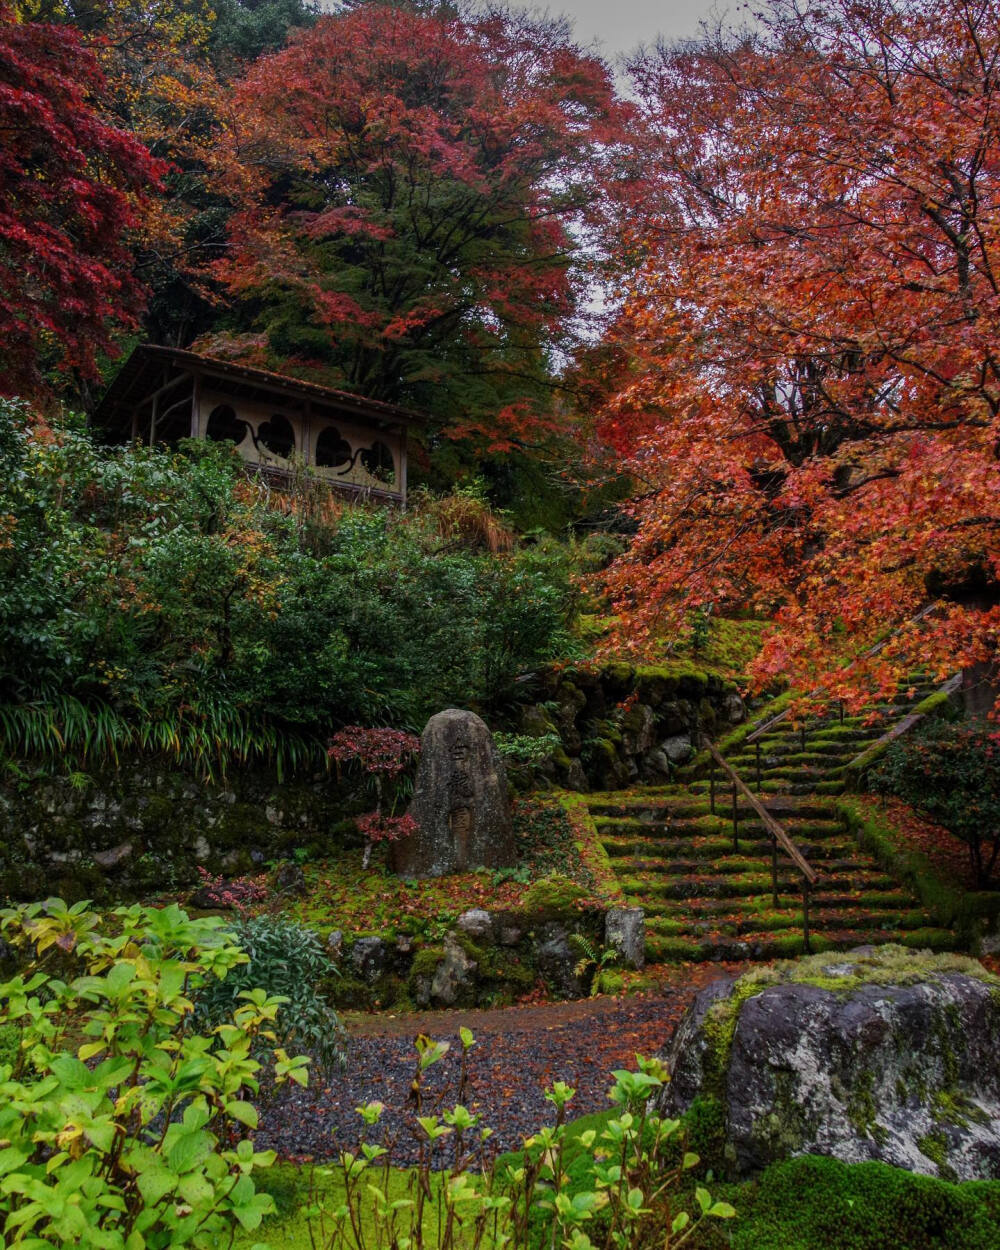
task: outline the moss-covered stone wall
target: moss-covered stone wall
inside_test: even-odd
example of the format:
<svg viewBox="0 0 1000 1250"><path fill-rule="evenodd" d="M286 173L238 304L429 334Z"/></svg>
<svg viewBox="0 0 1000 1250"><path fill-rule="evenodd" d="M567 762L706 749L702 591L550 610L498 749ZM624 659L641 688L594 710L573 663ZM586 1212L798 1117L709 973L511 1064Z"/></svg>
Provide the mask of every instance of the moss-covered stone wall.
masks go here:
<svg viewBox="0 0 1000 1250"><path fill-rule="evenodd" d="M656 665L607 664L603 666L551 669L538 676L530 692L531 700L520 707L515 724L519 732L530 736L557 735L561 744L544 769L555 784L576 791L620 789L637 782L665 782L691 757L698 731L715 736L745 719L746 709L734 684L682 660Z"/></svg>
<svg viewBox="0 0 1000 1250"><path fill-rule="evenodd" d="M139 762L105 774L64 776L22 775L0 786L0 894L21 899L58 895L67 899L117 900L133 894L180 889L198 880L198 865L212 873L230 875L262 871L266 864L301 849L319 857L334 847L357 842L351 796L325 774L283 783L266 771L234 775L223 782L208 782Z"/></svg>

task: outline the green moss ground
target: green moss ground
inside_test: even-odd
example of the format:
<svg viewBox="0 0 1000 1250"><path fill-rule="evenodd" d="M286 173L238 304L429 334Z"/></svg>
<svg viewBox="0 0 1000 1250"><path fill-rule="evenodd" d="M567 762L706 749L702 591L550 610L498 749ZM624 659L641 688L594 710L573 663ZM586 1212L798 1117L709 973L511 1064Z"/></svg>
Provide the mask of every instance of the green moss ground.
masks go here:
<svg viewBox="0 0 1000 1250"><path fill-rule="evenodd" d="M405 879L389 871L385 847L376 847L370 869L363 869L361 849L343 851L337 857L303 865L308 889L304 896L282 903L286 913L324 935L336 928L348 934L409 935L439 941L462 912L475 907L514 911L530 906L530 892L541 880L556 875L561 883L568 880L577 886L577 901L601 906L621 899L621 892L588 812L578 796L567 795L541 800L520 800L514 807L515 835L520 862L515 869L456 874L441 878Z"/></svg>

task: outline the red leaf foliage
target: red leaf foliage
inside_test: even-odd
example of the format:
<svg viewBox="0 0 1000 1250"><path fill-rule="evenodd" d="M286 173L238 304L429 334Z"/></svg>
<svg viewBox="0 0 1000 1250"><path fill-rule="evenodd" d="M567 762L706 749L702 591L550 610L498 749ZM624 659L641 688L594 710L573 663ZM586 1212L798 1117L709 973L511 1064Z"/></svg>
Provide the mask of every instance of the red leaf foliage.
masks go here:
<svg viewBox="0 0 1000 1250"><path fill-rule="evenodd" d="M370 3L322 17L280 54L260 60L236 88L232 123L222 144L230 161L224 188L239 206L230 224L230 248L215 270L233 298L253 310L273 352L293 368L317 373L381 400L425 404L455 436L483 439L495 452L557 430L548 395L537 393L538 361L560 341L569 320L580 310L571 264L578 245L569 226L586 218L597 195L596 170L625 116L605 64L573 47L561 23L505 11L459 16L452 11ZM309 327L309 334L289 335L289 325Z"/></svg>
<svg viewBox="0 0 1000 1250"><path fill-rule="evenodd" d="M391 778L403 771L420 750L420 739L404 731L385 728L368 728L357 726L350 726L333 735L328 752L329 756L339 762L357 762L365 772Z"/></svg>
<svg viewBox="0 0 1000 1250"><path fill-rule="evenodd" d="M1000 138L994 121L1000 100L1000 7L995 3L822 0L805 8L775 0L758 32L656 53L635 65L645 125L645 177L631 191L634 270L624 275L617 343L632 365L605 413L605 436L625 454L642 491L631 506L638 539L609 577L626 641L641 645L692 609L711 603L755 610L777 620L755 669L761 684L781 673L809 687L823 680L833 696L885 689L916 664L941 673L998 656L1000 585ZM876 660L839 674L840 663L939 595L947 605L922 629L905 629Z"/></svg>
<svg viewBox="0 0 1000 1250"><path fill-rule="evenodd" d="M0 0L0 263L0 360L0 394L38 393L41 367L75 371L85 379L96 376L95 355L111 347L110 327L132 324L140 305L140 292L131 275L132 257L124 235L136 224L145 189L156 185L165 169L139 142L103 120L98 109L104 81L96 61L71 27L15 20L7 0Z"/></svg>

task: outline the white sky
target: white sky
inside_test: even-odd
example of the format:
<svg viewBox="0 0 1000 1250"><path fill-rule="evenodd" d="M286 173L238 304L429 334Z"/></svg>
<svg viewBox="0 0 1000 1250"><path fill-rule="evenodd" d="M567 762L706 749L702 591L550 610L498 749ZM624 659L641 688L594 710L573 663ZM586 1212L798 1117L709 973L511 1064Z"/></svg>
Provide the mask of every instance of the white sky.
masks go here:
<svg viewBox="0 0 1000 1250"><path fill-rule="evenodd" d="M748 6L740 0L548 0L551 13L566 15L573 23L577 41L585 47L595 40L604 56L611 60L634 49L640 44L653 45L659 35L669 40L697 37L701 20L720 12L735 20L745 16Z"/></svg>

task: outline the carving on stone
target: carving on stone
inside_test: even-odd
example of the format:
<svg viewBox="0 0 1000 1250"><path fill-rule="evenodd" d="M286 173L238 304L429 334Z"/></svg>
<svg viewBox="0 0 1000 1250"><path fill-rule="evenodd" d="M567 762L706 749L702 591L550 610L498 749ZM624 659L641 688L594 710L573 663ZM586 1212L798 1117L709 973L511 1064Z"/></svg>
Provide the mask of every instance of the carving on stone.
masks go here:
<svg viewBox="0 0 1000 1250"><path fill-rule="evenodd" d="M504 767L487 727L476 714L452 709L430 718L421 740L421 754L410 812L419 826L418 833L391 846L394 870L405 876L432 876L487 867L510 866L515 858Z"/></svg>

